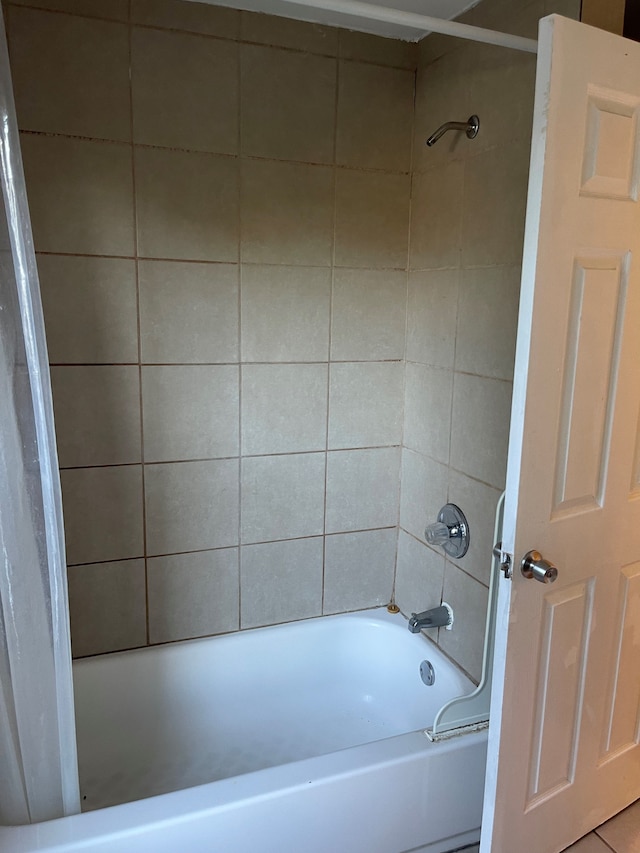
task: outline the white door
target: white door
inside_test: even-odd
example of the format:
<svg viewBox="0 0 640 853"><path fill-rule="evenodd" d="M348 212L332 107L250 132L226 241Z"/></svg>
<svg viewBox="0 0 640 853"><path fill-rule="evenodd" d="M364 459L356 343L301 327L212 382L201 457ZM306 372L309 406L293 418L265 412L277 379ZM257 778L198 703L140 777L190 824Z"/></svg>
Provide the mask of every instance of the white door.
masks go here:
<svg viewBox="0 0 640 853"><path fill-rule="evenodd" d="M483 835L481 853L555 853L640 796L640 444L639 439L640 383L640 181L640 45L553 15L541 22L535 113L504 525L504 551L513 555L513 578L501 580ZM533 548L559 569L556 582L547 584L523 577L519 562Z"/></svg>

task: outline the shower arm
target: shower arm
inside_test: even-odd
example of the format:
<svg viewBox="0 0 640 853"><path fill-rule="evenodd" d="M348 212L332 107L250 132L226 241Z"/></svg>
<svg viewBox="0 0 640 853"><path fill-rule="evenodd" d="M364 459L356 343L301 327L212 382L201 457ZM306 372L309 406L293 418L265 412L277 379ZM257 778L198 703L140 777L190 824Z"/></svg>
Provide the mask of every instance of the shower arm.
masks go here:
<svg viewBox="0 0 640 853"><path fill-rule="evenodd" d="M469 139L475 138L478 134L480 122L477 115L473 115L465 122L457 122L453 121L447 122L440 126L426 141L426 145L430 147L442 137L447 131L452 130L464 131Z"/></svg>

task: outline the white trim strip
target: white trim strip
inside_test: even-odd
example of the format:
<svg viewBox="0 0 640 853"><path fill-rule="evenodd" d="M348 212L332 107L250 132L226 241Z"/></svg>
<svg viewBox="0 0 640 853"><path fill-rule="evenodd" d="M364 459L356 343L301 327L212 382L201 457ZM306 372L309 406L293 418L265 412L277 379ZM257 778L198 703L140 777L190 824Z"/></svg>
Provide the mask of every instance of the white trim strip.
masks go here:
<svg viewBox="0 0 640 853"><path fill-rule="evenodd" d="M474 41L486 43L532 53L537 53L537 41L535 40L460 23L422 15L416 13L381 7L356 0L281 0L295 6L302 6L399 25L428 32L434 32Z"/></svg>

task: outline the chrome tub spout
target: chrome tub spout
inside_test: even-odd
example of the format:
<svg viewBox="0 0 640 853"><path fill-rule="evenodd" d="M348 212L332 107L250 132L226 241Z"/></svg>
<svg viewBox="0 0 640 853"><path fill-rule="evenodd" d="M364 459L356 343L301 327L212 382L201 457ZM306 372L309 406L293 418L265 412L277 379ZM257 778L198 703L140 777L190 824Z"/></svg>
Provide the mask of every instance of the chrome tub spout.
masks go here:
<svg viewBox="0 0 640 853"><path fill-rule="evenodd" d="M441 606L418 613L412 613L411 617L408 622L409 632L416 633L424 629L438 627L444 627L450 629L453 623L453 611L449 604L443 602Z"/></svg>

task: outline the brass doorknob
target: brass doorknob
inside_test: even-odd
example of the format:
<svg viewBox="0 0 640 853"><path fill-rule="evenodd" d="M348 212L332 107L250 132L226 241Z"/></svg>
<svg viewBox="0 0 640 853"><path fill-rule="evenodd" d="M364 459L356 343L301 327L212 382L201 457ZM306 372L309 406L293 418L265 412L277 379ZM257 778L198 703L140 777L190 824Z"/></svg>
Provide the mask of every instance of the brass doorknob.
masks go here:
<svg viewBox="0 0 640 853"><path fill-rule="evenodd" d="M534 579L542 583L552 583L557 579L558 573L558 569L552 564L543 558L539 552L532 550L525 555L521 563L521 571L524 577L528 579Z"/></svg>

